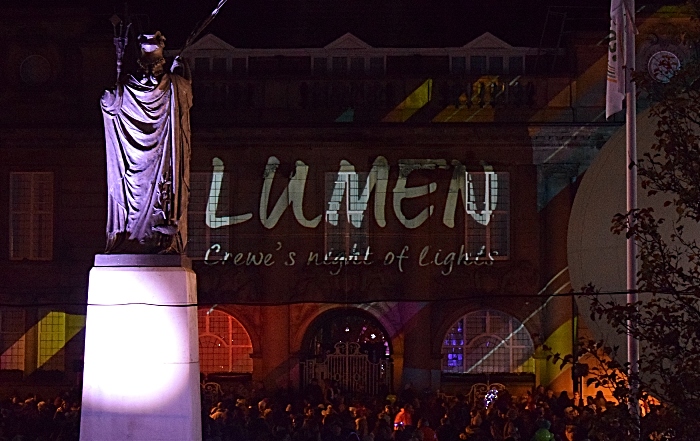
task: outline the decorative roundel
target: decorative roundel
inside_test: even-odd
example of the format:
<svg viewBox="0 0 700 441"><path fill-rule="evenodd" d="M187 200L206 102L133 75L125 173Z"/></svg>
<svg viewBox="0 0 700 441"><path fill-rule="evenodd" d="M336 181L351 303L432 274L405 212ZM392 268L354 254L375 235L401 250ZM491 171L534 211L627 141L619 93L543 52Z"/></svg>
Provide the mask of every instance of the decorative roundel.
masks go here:
<svg viewBox="0 0 700 441"><path fill-rule="evenodd" d="M668 83L674 74L681 66L681 62L677 55L672 52L663 50L653 53L649 58L647 67L648 71L652 78L659 82L664 83Z"/></svg>
<svg viewBox="0 0 700 441"><path fill-rule="evenodd" d="M23 82L30 85L40 85L47 82L51 76L51 66L48 60L42 56L34 54L27 57L23 60L20 66L20 75Z"/></svg>

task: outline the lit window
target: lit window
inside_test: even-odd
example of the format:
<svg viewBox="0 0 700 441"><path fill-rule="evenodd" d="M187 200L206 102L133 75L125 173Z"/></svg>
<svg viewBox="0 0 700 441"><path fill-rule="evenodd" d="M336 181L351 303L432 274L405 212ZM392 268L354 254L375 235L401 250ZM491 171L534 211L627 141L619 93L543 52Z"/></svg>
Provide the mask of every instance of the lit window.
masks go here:
<svg viewBox="0 0 700 441"><path fill-rule="evenodd" d="M34 260L51 260L53 248L53 172L12 172L10 176L10 259L17 260L25 259Z"/></svg>
<svg viewBox="0 0 700 441"><path fill-rule="evenodd" d="M509 173L487 171L485 172L466 172L465 182L466 206L465 235L465 247L470 258L475 258L489 260L505 260L509 258L509 205L510 200L509 183Z"/></svg>
<svg viewBox="0 0 700 441"><path fill-rule="evenodd" d="M0 356L0 370L19 370L24 371L25 355L25 314L23 310L16 309L0 311L0 342L2 349Z"/></svg>
<svg viewBox="0 0 700 441"><path fill-rule="evenodd" d="M453 324L444 337L442 349L443 359L442 372L453 373L481 374L488 373L511 373L534 372L534 346L529 333L523 324L513 317L499 311L491 310L480 310L468 314L462 317Z"/></svg>
<svg viewBox="0 0 700 441"><path fill-rule="evenodd" d="M199 337L200 371L206 374L227 372L238 373L253 373L253 361L250 357L252 350L252 344L249 336L244 327L232 316L222 311L203 308L198 311Z"/></svg>
<svg viewBox="0 0 700 441"><path fill-rule="evenodd" d="M43 316L38 327L38 342L39 346L38 350L37 367L43 370L57 370L62 371L65 369L64 352L62 351L66 342L66 313L53 311Z"/></svg>
<svg viewBox="0 0 700 441"><path fill-rule="evenodd" d="M327 204L325 216L325 259L330 260L363 260L367 258L369 250L368 235L368 217L367 209L370 192L370 181L368 173L341 172L337 173L326 173L326 196Z"/></svg>

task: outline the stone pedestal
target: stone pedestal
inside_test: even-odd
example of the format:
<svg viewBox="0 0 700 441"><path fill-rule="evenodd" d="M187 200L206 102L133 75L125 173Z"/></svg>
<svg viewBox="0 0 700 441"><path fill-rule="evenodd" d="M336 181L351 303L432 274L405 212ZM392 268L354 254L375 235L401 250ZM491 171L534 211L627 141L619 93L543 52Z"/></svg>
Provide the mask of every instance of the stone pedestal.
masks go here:
<svg viewBox="0 0 700 441"><path fill-rule="evenodd" d="M96 255L95 267L90 271L86 330L80 441L137 440L150 441L165 440L201 440L201 413L199 375L197 311L197 303L195 275L187 261L179 256L133 255Z"/></svg>

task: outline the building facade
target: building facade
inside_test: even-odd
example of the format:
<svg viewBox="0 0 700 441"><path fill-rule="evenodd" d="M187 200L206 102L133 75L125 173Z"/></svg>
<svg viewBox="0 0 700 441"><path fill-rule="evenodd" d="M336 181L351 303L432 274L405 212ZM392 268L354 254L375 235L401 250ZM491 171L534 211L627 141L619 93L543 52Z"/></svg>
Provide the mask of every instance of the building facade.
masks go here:
<svg viewBox="0 0 700 441"><path fill-rule="evenodd" d="M515 387L548 384L571 389L572 376L543 360L542 345L570 352L577 332L574 308L569 292L566 251L567 228L578 179L620 123L603 121L606 46L596 45L606 29L582 32L551 48L511 45L489 32L443 47L371 45L349 32L309 47L241 47L208 33L183 53L193 69L192 166L187 252L197 273L201 367L210 378L260 382L269 388L301 389L315 377L358 391L389 392L409 382L422 389L467 390L473 383L497 381ZM34 40L14 23L27 15L18 9L2 16L9 24L0 39L5 86L0 91L2 130L0 141L0 203L9 210L0 220L0 229L10 234L0 244L0 344L0 378L14 385L43 380L76 381L80 377L87 279L94 255L103 251L106 200L104 142L98 104L100 93L115 80L111 30L82 10L54 11L32 20Z"/></svg>

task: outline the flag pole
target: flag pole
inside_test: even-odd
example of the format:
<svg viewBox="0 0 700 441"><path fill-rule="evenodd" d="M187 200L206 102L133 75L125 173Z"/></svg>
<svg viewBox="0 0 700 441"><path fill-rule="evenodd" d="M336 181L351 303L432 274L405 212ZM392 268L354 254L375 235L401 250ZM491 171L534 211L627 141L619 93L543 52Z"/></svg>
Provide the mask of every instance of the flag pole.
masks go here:
<svg viewBox="0 0 700 441"><path fill-rule="evenodd" d="M632 78L635 65L635 34L634 30L635 16L635 0L628 0L628 5L625 9L628 16L625 24L627 29L625 33L625 56L626 66L625 70L626 126L626 152L627 156L626 179L626 206L628 214L637 209L637 167L636 122L636 85ZM626 250L627 254L626 276L627 304L633 304L638 301L637 289L637 249L636 238L633 234L627 240ZM632 334L627 333L627 360L629 364L630 378L638 376L639 342ZM630 389L630 398L629 407L632 418L635 422L639 422L640 414L639 401L636 397L638 392L638 385L636 380L632 380L629 385ZM637 324L631 319L627 324L632 330ZM629 220L630 227L634 226L634 216L630 215Z"/></svg>

